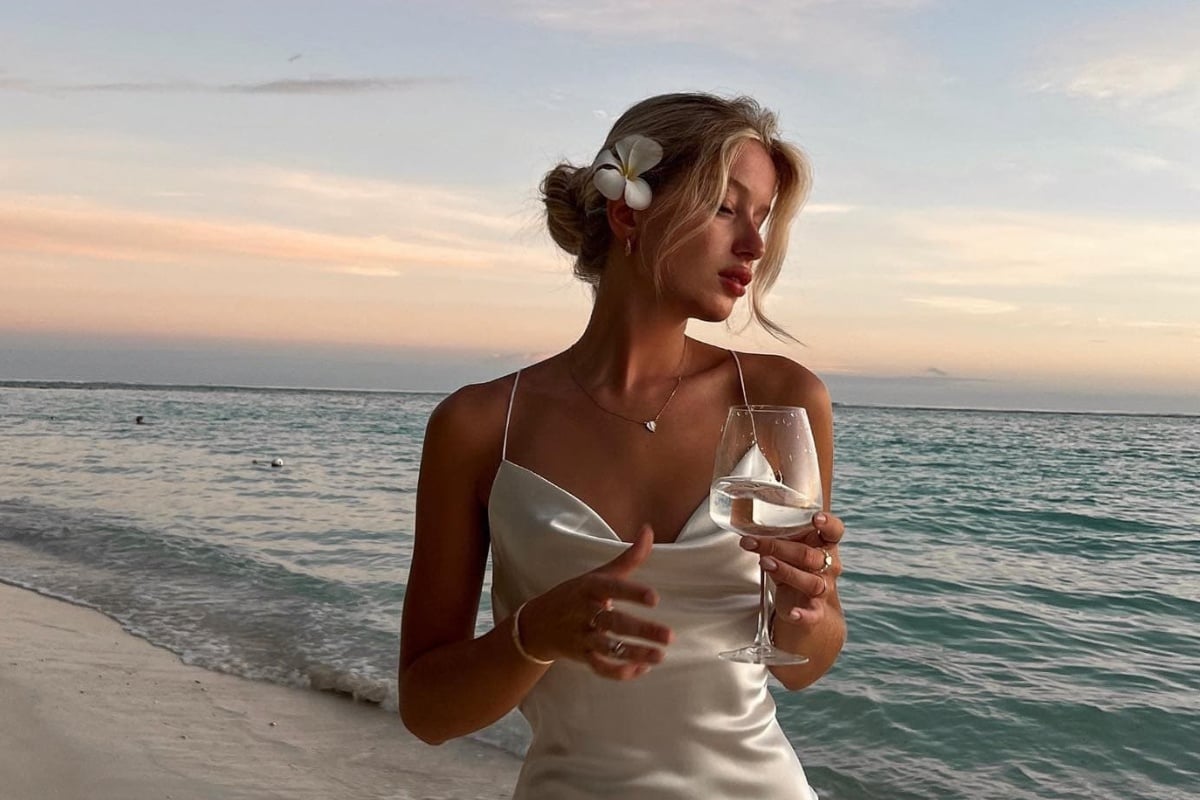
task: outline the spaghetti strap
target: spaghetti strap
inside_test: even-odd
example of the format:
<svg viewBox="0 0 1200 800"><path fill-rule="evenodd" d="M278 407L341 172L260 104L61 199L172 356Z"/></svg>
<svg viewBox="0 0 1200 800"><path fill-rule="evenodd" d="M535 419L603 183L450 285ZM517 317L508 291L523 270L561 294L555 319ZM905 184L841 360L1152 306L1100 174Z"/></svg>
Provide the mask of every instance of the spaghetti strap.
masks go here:
<svg viewBox="0 0 1200 800"><path fill-rule="evenodd" d="M521 371L519 369L515 374L507 411L504 431L502 443L502 460L506 460L507 441L513 405Z"/></svg>
<svg viewBox="0 0 1200 800"><path fill-rule="evenodd" d="M744 377L740 361L735 351L731 350L729 351L732 356L736 366L737 370L744 403L747 407L750 405L744 380Z"/></svg>

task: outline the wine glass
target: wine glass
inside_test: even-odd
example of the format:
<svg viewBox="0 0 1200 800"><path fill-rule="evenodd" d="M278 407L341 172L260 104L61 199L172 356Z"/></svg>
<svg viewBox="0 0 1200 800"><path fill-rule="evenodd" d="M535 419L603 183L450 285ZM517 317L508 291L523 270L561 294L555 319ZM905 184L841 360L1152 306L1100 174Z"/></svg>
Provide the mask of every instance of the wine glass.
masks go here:
<svg viewBox="0 0 1200 800"><path fill-rule="evenodd" d="M816 448L805 408L788 406L750 405L730 408L716 456L710 503L710 515L719 526L735 532L762 537L782 537L801 532L810 524L813 515L823 507L823 494ZM807 657L776 648L771 639L771 602L766 574L760 568L760 604L757 634L752 644L719 654L721 658L738 662L772 665L802 664L808 661Z"/></svg>

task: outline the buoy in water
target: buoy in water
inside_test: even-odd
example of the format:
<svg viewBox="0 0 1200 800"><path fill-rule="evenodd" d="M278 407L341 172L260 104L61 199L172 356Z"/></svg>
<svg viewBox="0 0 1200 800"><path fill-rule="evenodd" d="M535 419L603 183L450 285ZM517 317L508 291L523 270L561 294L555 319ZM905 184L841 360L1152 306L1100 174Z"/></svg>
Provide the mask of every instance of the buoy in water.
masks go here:
<svg viewBox="0 0 1200 800"><path fill-rule="evenodd" d="M271 467L278 468L283 466L283 462L282 459L276 458L271 461Z"/></svg>

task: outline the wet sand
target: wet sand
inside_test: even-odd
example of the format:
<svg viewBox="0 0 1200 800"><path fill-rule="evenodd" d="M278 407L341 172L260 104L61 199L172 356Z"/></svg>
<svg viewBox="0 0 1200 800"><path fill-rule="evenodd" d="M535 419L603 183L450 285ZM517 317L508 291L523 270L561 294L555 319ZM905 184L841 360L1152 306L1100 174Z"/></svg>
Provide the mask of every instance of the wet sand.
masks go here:
<svg viewBox="0 0 1200 800"><path fill-rule="evenodd" d="M432 748L409 735L396 715L337 696L242 679L186 665L173 654L125 632L117 623L100 613L0 583L0 800L199 800L262 800L388 798L399 800L510 798L519 765L511 755L463 740Z"/></svg>

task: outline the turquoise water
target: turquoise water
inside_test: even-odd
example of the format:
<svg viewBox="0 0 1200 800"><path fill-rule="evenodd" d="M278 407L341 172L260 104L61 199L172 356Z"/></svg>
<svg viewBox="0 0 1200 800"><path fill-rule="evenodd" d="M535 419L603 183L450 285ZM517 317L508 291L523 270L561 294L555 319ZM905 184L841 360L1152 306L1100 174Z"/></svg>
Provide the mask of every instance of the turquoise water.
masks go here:
<svg viewBox="0 0 1200 800"><path fill-rule="evenodd" d="M850 627L850 639L838 666L815 687L800 693L777 692L782 723L823 798L1181 798L1197 796L1200 766L1200 418L838 407L834 505L848 522L842 592ZM99 608L138 634L201 666L261 679L348 692L394 709L397 628L411 543L413 505L422 429L437 395L313 391L7 385L0 395L0 579ZM509 717L478 737L519 753L526 735L519 720Z"/></svg>

